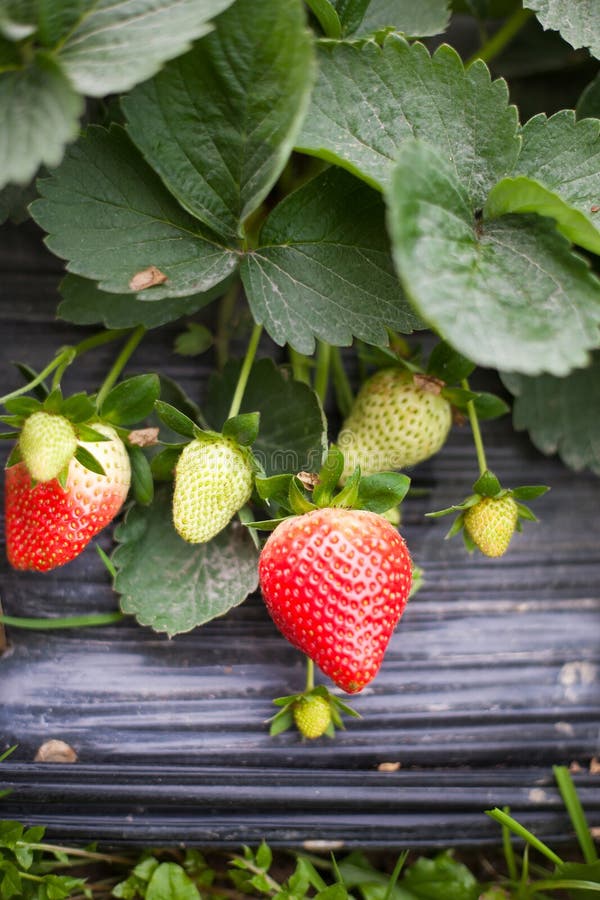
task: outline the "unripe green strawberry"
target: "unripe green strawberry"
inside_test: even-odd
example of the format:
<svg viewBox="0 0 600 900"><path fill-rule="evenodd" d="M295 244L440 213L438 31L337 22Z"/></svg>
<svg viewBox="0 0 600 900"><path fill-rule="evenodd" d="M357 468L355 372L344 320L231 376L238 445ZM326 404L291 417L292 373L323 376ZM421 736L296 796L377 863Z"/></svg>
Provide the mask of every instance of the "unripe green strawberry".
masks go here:
<svg viewBox="0 0 600 900"><path fill-rule="evenodd" d="M47 482L58 476L69 463L73 457L77 448L77 438L72 425L65 417L40 410L29 416L24 422L19 441L19 445L22 458L32 478L38 482Z"/></svg>
<svg viewBox="0 0 600 900"><path fill-rule="evenodd" d="M175 472L175 486L173 502L173 519L175 527L183 539L191 543L207 543L224 528L239 509L250 499L253 483L253 472L249 452L230 438L210 436L211 438L196 438L185 447L178 461Z"/></svg>
<svg viewBox="0 0 600 900"><path fill-rule="evenodd" d="M345 456L344 481L359 464L362 474L366 475L415 465L439 451L447 438L452 422L451 404L440 394L434 380L422 378L420 382L410 373L396 367L379 371L366 381L356 398L354 405L340 432L338 444Z"/></svg>
<svg viewBox="0 0 600 900"><path fill-rule="evenodd" d="M294 703L293 710L294 721L301 734L308 739L315 739L322 736L327 730L332 721L331 705L326 698L318 695L311 694L300 698Z"/></svg>
<svg viewBox="0 0 600 900"><path fill-rule="evenodd" d="M506 552L516 527L519 513L517 503L511 495L507 494L498 498L484 497L472 507L468 508L464 514L464 527L470 537L483 554L489 557L500 557Z"/></svg>

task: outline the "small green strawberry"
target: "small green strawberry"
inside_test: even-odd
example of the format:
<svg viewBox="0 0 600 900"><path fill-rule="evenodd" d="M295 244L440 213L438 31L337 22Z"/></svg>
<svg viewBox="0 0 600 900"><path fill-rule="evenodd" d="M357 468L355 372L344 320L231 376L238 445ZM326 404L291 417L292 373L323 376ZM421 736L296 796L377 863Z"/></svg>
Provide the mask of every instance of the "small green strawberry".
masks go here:
<svg viewBox="0 0 600 900"><path fill-rule="evenodd" d="M522 531L522 520L537 521L536 515L521 501L535 499L545 493L549 488L541 485L529 485L510 489L504 489L494 474L487 469L473 485L473 493L461 503L439 511L426 514L432 517L438 517L453 513L459 513L446 537L450 538L462 531L466 547L470 552L477 548L486 556L493 558L501 557L506 553L515 530Z"/></svg>
<svg viewBox="0 0 600 900"><path fill-rule="evenodd" d="M381 369L365 382L359 393L339 435L338 443L344 454L346 462L342 479L346 480L358 465L363 475L413 466L438 452L446 441L452 422L451 404L441 394L442 384L433 377L413 374L399 367Z"/></svg>
<svg viewBox="0 0 600 900"><path fill-rule="evenodd" d="M342 713L359 719L359 714L333 694L323 685L309 687L302 693L281 697L273 701L280 709L271 720L270 735L275 736L290 728L295 726L302 736L310 741L322 736L333 737L336 728L343 729Z"/></svg>
<svg viewBox="0 0 600 900"><path fill-rule="evenodd" d="M19 439L19 447L23 461L33 480L42 483L50 481L58 476L69 464L77 449L77 437L72 424L64 416L40 410L29 416L24 422Z"/></svg>
<svg viewBox="0 0 600 900"><path fill-rule="evenodd" d="M484 555L493 558L503 556L507 550L517 525L519 515L518 504L509 493L496 499L489 497L484 497L464 512L464 526L473 542Z"/></svg>
<svg viewBox="0 0 600 900"><path fill-rule="evenodd" d="M293 705L293 716L296 727L305 738L312 740L324 735L332 721L331 705L325 697L313 694L309 694L299 698Z"/></svg>
<svg viewBox="0 0 600 900"><path fill-rule="evenodd" d="M209 541L225 527L231 519L250 498L253 486L253 468L251 453L233 439L212 433L204 433L192 440L183 450L176 466L173 505L173 520L176 529L183 539L191 543L204 543Z"/></svg>

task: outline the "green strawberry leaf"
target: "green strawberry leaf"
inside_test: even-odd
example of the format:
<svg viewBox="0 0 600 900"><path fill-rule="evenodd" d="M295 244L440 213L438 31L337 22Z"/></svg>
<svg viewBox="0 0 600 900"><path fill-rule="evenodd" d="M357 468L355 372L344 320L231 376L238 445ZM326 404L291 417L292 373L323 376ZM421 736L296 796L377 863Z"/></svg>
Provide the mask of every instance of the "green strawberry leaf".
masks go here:
<svg viewBox="0 0 600 900"><path fill-rule="evenodd" d="M174 476L174 471L180 455L186 444L182 444L166 447L153 456L151 463L151 470L153 478L158 481L172 481Z"/></svg>
<svg viewBox="0 0 600 900"><path fill-rule="evenodd" d="M217 239L204 235L198 222L188 215L167 191L119 126L112 126L110 131L93 125L81 140L69 150L63 162L50 178L39 182L40 198L31 205L32 216L49 234L47 244L54 253L69 260L67 268L74 273L99 281L100 288L117 294L140 289L137 296L147 300L158 300L164 297L179 297L209 290L224 280L237 266L237 256ZM167 279L142 291L139 278L153 266Z"/></svg>
<svg viewBox="0 0 600 900"><path fill-rule="evenodd" d="M22 396L20 397L14 398L5 402L4 406L8 413L13 415L26 417L42 409L42 403L37 399L33 397Z"/></svg>
<svg viewBox="0 0 600 900"><path fill-rule="evenodd" d="M477 900L483 890L469 869L463 864L456 861L450 852L443 852L432 858L421 857L404 872L402 879L402 889L406 890L420 900Z"/></svg>
<svg viewBox="0 0 600 900"><path fill-rule="evenodd" d="M132 328L142 324L148 330L193 313L205 306L227 289L229 279L214 286L207 291L184 297L163 298L160 302L149 302L130 293L110 293L103 291L93 281L69 273L61 282L60 289L63 298L57 309L57 315L64 320L81 325L101 323L108 329Z"/></svg>
<svg viewBox="0 0 600 900"><path fill-rule="evenodd" d="M550 488L544 485L525 485L511 490L511 493L514 498L520 500L530 500L535 499L545 494Z"/></svg>
<svg viewBox="0 0 600 900"><path fill-rule="evenodd" d="M338 12L330 0L307 0L307 4L319 23L325 35L330 38L335 39L340 39L342 35L342 24Z"/></svg>
<svg viewBox="0 0 600 900"><path fill-rule="evenodd" d="M524 0L524 6L535 11L537 16L544 28L559 31L562 37L575 48L587 47L595 58L600 58L600 8L596 0L534 0Z"/></svg>
<svg viewBox="0 0 600 900"><path fill-rule="evenodd" d="M473 485L473 491L481 496L496 497L502 490L501 484L496 476L491 471L486 470Z"/></svg>
<svg viewBox="0 0 600 900"><path fill-rule="evenodd" d="M154 405L155 412L161 421L174 432L189 438L194 438L197 427L193 420L174 406L161 400L157 400Z"/></svg>
<svg viewBox="0 0 600 900"><path fill-rule="evenodd" d="M554 219L558 230L570 241L595 253L600 254L600 232L584 213L572 208L559 196L535 180L522 176L505 178L492 189L485 204L484 213L490 220L513 213L534 213Z"/></svg>
<svg viewBox="0 0 600 900"><path fill-rule="evenodd" d="M272 502L282 507L286 510L290 510L289 503L289 498L290 484L295 475L291 474L281 474L268 477L257 476L255 479L255 488L260 500Z"/></svg>
<svg viewBox="0 0 600 900"><path fill-rule="evenodd" d="M517 507L519 515L519 518L530 521L537 522L538 520L534 513L525 505L521 503L517 503Z"/></svg>
<svg viewBox="0 0 600 900"><path fill-rule="evenodd" d="M281 345L287 342L301 353L313 353L316 337L331 344L349 345L354 335L373 344L385 344L388 338L387 327L408 333L422 325L406 302L394 271L384 219L384 207L378 194L340 169L333 168L324 172L289 196L275 208L262 229L259 248L246 255L242 263L241 274L255 321L264 324L272 338Z"/></svg>
<svg viewBox="0 0 600 900"><path fill-rule="evenodd" d="M107 395L100 410L100 416L106 421L114 425L133 425L145 419L153 410L160 394L160 382L157 374L146 374L129 378L116 385Z"/></svg>
<svg viewBox="0 0 600 900"><path fill-rule="evenodd" d="M329 505L341 478L344 467L344 457L342 452L336 446L332 445L329 449L324 462L319 472L319 479L313 491L313 498L316 505L322 507Z"/></svg>
<svg viewBox="0 0 600 900"><path fill-rule="evenodd" d="M526 430L535 446L546 455L557 453L566 465L577 471L587 468L600 475L600 417L590 414L590 410L597 409L600 403L600 351L592 355L592 362L588 368L574 370L565 379L546 375L536 378L529 378L512 374L502 374L503 382L515 397L513 409L513 425L519 431Z"/></svg>
<svg viewBox="0 0 600 900"><path fill-rule="evenodd" d="M475 401L479 395L475 392L461 388L452 388L444 387L441 391L441 396L445 398L448 402L460 410L466 410L469 402Z"/></svg>
<svg viewBox="0 0 600 900"><path fill-rule="evenodd" d="M347 44L322 46L319 53L319 77L298 143L299 149L345 167L379 189L389 185L399 147L414 135L432 144L465 186L473 210L480 208L492 186L515 165L519 149L516 108L509 106L507 86L502 80L492 82L487 67L479 61L466 70L457 53L447 45L440 47L432 57L420 43L410 45L398 36L389 36L381 49L372 41L360 47Z"/></svg>
<svg viewBox="0 0 600 900"><path fill-rule="evenodd" d="M502 416L510 411L509 405L501 398L491 393L483 392L477 395L473 402L478 419L483 420L491 420Z"/></svg>
<svg viewBox="0 0 600 900"><path fill-rule="evenodd" d="M203 324L196 322L188 322L186 325L186 331L179 334L175 340L174 345L174 352L183 356L196 356L201 355L207 351L214 343L213 333Z"/></svg>
<svg viewBox="0 0 600 900"><path fill-rule="evenodd" d="M45 399L43 405L44 410L50 413L61 413L63 402L63 395L60 387L55 387Z"/></svg>
<svg viewBox="0 0 600 900"><path fill-rule="evenodd" d="M401 503L409 490L411 481L409 477L400 473L385 472L364 477L359 481L357 507L376 513L382 514Z"/></svg>
<svg viewBox="0 0 600 900"><path fill-rule="evenodd" d="M75 459L84 467L95 474L102 475L106 475L106 472L101 464L92 453L82 446L79 445L75 453Z"/></svg>
<svg viewBox="0 0 600 900"><path fill-rule="evenodd" d="M309 386L286 377L271 359L262 359L253 364L242 402L241 412L260 412L260 431L252 452L264 469L266 476L294 472L319 470L326 447L326 424L319 401ZM207 420L215 430L220 431L226 420L237 382L241 365L239 361L229 360L222 374L213 373L209 381L204 412Z"/></svg>
<svg viewBox="0 0 600 900"><path fill-rule="evenodd" d="M217 20L215 31L197 43L191 52L167 65L154 79L139 86L122 101L130 136L182 206L216 232L234 241L243 233L243 221L258 208L277 179L290 154L308 103L314 75L312 47L301 0L239 0Z"/></svg>
<svg viewBox="0 0 600 900"><path fill-rule="evenodd" d="M19 438L20 432L18 431L14 431L12 432L0 432L0 440L15 440Z"/></svg>
<svg viewBox="0 0 600 900"><path fill-rule="evenodd" d="M39 373L27 364L20 362L15 362L14 364L23 377L25 382L28 383L38 377ZM44 381L35 386L32 391L34 397L43 403L49 393L49 389Z"/></svg>
<svg viewBox="0 0 600 900"><path fill-rule="evenodd" d="M294 723L293 714L291 706L280 710L272 719L269 731L269 735L273 737L293 727Z"/></svg>
<svg viewBox="0 0 600 900"><path fill-rule="evenodd" d="M485 204L484 213L491 218L513 212L532 212L555 219L559 230L570 240L596 253L600 253L600 217L592 210L597 209L600 192L600 161L597 147L600 134L600 121L591 119L576 121L573 110L564 110L548 118L543 114L533 117L523 128L523 146L517 163L510 177L501 180L492 190Z"/></svg>
<svg viewBox="0 0 600 900"><path fill-rule="evenodd" d="M79 6L78 14L60 44L58 57L71 81L81 93L96 97L127 90L155 74L165 61L175 58L190 47L192 42L208 32L211 28L210 19L228 7L232 0L203 0L202 4L194 0L132 0L116 3L112 0L84 0Z"/></svg>
<svg viewBox="0 0 600 900"><path fill-rule="evenodd" d="M258 412L240 414L229 419L223 424L222 434L226 437L231 438L239 444L243 446L250 446L256 442L259 433L260 415Z"/></svg>
<svg viewBox="0 0 600 900"><path fill-rule="evenodd" d="M66 144L76 138L79 128L79 117L83 111L83 100L75 91L68 79L54 59L39 52L28 66L0 73L0 120L2 124L3 138L0 151L0 187L12 182L22 185L28 184L35 175L40 165L55 166L60 162Z"/></svg>
<svg viewBox="0 0 600 900"><path fill-rule="evenodd" d="M156 868L148 884L145 895L146 900L165 900L165 898L176 898L176 900L201 900L201 896L197 888L181 865L171 862L162 862Z"/></svg>
<svg viewBox="0 0 600 900"><path fill-rule="evenodd" d="M436 35L444 32L449 22L450 14L448 0L421 0L417 3L412 0L371 0L364 16L357 25L353 36L357 37L388 29L392 29L413 37L423 37ZM337 0L339 5L344 0Z"/></svg>
<svg viewBox="0 0 600 900"><path fill-rule="evenodd" d="M441 380L447 384L455 384L469 377L477 366L444 341L440 341L434 348L430 354L427 366L427 373Z"/></svg>
<svg viewBox="0 0 600 900"><path fill-rule="evenodd" d="M95 415L96 410L93 402L85 393L80 392L65 399L61 405L60 413L74 423L82 423L87 421Z"/></svg>
<svg viewBox="0 0 600 900"><path fill-rule="evenodd" d="M357 507L359 500L359 494L361 479L360 467L357 466L350 477L346 481L344 487L330 500L330 506L354 509ZM390 504L389 509L394 504Z"/></svg>
<svg viewBox="0 0 600 900"><path fill-rule="evenodd" d="M288 508L297 515L302 515L317 509L316 505L307 499L303 491L303 486L297 477L293 476L289 482L288 497Z"/></svg>
<svg viewBox="0 0 600 900"><path fill-rule="evenodd" d="M582 93L577 104L576 111L577 120L590 117L600 119L600 72L596 77L586 88Z"/></svg>
<svg viewBox="0 0 600 900"><path fill-rule="evenodd" d="M265 531L272 531L276 529L281 522L286 521L284 520L291 517L289 516L284 516L269 520L265 520L249 521L245 523L247 528Z"/></svg>
<svg viewBox="0 0 600 900"><path fill-rule="evenodd" d="M587 351L597 345L600 314L598 299L599 282L591 273L586 262L572 252L566 240L555 229L551 221L537 217L511 216L489 222L473 216L466 190L457 179L453 167L427 145L416 141L403 145L388 194L389 220L398 272L418 311L460 352L481 365L532 374L547 370L560 376L587 361Z"/></svg>
<svg viewBox="0 0 600 900"><path fill-rule="evenodd" d="M162 487L157 490L152 505L148 507L134 506L114 534L120 545L112 558L117 571L115 588L121 595L121 608L125 613L134 615L140 623L171 636L194 628L224 614L231 608L240 604L257 586L257 551L246 529L234 522L207 544L188 544L178 536L171 522L171 488ZM189 571L194 571L194 578L189 578Z"/></svg>
<svg viewBox="0 0 600 900"><path fill-rule="evenodd" d="M112 440L109 436L103 434L92 427L84 424L78 424L76 430L78 439L85 442L104 442Z"/></svg>
<svg viewBox="0 0 600 900"><path fill-rule="evenodd" d="M128 446L127 448L131 465L131 484L134 497L137 503L146 506L152 502L154 494L154 490L153 473L148 459L141 448L137 446Z"/></svg>

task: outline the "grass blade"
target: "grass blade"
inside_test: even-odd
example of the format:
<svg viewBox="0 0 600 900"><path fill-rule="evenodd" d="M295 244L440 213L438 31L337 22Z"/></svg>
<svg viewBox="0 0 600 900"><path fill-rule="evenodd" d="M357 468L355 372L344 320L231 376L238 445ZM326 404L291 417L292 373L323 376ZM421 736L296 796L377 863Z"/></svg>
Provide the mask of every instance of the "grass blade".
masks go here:
<svg viewBox="0 0 600 900"><path fill-rule="evenodd" d="M525 840L527 844L537 850L549 860L556 865L563 865L563 860L546 845L517 821L513 818L498 808L486 811L486 814L503 826L507 827L515 834Z"/></svg>
<svg viewBox="0 0 600 900"><path fill-rule="evenodd" d="M593 839L590 832L586 817L569 770L563 766L554 766L553 771L564 803L576 833L577 837L585 862L590 864L598 861L598 856Z"/></svg>

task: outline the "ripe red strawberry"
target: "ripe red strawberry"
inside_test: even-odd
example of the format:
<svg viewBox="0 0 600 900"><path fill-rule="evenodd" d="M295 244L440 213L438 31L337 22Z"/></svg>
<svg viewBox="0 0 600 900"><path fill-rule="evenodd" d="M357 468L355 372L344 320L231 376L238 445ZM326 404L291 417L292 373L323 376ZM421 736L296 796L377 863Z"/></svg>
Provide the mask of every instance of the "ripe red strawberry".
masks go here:
<svg viewBox="0 0 600 900"><path fill-rule="evenodd" d="M131 474L128 454L117 434L111 427L94 423L94 428L112 440L103 442L80 442L101 464L106 474L98 475L85 468L74 458L70 461L66 489L55 479L32 486L30 473L23 461L8 468L5 473L6 546L9 562L14 568L41 571L48 571L69 562L82 552L92 538L112 520L120 509L128 493Z"/></svg>
<svg viewBox="0 0 600 900"><path fill-rule="evenodd" d="M275 624L289 641L308 656L340 687L348 693L358 692L376 676L394 629L405 607L411 587L411 561L404 541L393 526L381 516L368 511L339 508L322 508L283 521L269 537L260 555L259 576L264 599Z"/></svg>
<svg viewBox="0 0 600 900"><path fill-rule="evenodd" d="M379 370L366 381L357 396L352 409L340 432L338 443L345 456L343 480L347 479L359 464L364 476L384 471L414 466L438 452L446 441L452 422L451 404L440 394L439 384L428 378L415 378L411 373L397 367Z"/></svg>
<svg viewBox="0 0 600 900"><path fill-rule="evenodd" d="M40 410L27 417L23 425L19 440L19 446L23 460L34 480L44 482L57 478L73 457L77 448L77 439L73 426L69 420L63 416Z"/></svg>

